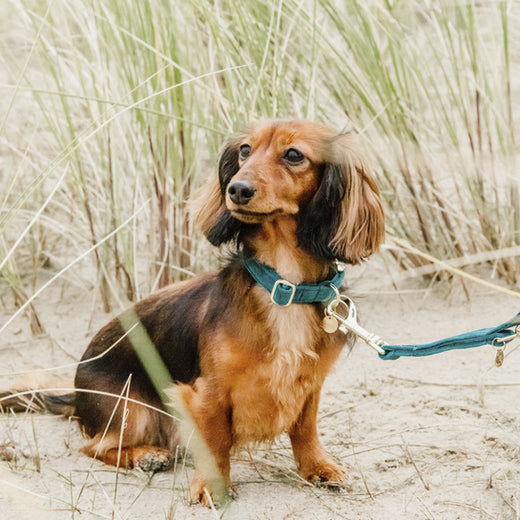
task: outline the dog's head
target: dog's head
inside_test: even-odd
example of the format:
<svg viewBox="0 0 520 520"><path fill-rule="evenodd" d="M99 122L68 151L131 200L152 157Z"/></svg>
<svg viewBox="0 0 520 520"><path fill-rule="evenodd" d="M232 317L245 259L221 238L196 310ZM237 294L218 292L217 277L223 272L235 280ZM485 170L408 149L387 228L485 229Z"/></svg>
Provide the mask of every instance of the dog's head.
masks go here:
<svg viewBox="0 0 520 520"><path fill-rule="evenodd" d="M357 138L351 134L338 134L322 125L306 121L269 121L255 125L227 145L220 159L218 179L210 181L196 202L196 217L199 226L210 242L217 246L233 240L240 242L241 236L264 223L282 217L292 216L297 221L297 234L300 246L317 257L357 263L379 249L384 235L384 215L378 190L362 156Z"/></svg>

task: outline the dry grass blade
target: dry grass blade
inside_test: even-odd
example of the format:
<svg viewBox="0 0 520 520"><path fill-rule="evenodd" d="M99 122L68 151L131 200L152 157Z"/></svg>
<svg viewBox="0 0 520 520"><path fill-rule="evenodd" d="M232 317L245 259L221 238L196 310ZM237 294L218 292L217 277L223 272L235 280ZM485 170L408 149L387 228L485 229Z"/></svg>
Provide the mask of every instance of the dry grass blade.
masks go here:
<svg viewBox="0 0 520 520"><path fill-rule="evenodd" d="M509 289L493 283L465 272L457 268L452 266L447 262L441 260L431 255L427 254L412 246L405 241L392 236L392 240L398 245L404 249L422 258L439 266L449 272L457 275L463 278L487 287L491 288L495 291L519 298L520 298L520 292Z"/></svg>
<svg viewBox="0 0 520 520"><path fill-rule="evenodd" d="M402 446L403 450L405 453L409 461L413 466L418 476L424 487L426 491L430 490L430 486L425 479L422 473L419 469L415 461L403 436L401 434Z"/></svg>

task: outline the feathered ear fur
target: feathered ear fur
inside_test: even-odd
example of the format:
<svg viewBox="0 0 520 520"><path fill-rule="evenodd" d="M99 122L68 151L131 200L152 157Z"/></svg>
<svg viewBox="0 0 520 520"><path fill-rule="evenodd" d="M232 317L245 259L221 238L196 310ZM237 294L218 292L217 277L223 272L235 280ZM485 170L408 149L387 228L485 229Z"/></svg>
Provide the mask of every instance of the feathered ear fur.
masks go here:
<svg viewBox="0 0 520 520"><path fill-rule="evenodd" d="M305 209L298 233L300 244L312 253L322 258L333 259L354 264L358 263L378 250L384 238L384 214L380 195L366 163L359 153L359 144L353 134L343 134L336 137L326 144L324 151L325 161L322 165L322 180L318 191Z"/></svg>
<svg viewBox="0 0 520 520"><path fill-rule="evenodd" d="M237 239L244 224L232 216L225 206L225 192L229 182L239 169L238 160L238 148L235 143L231 143L226 148L220 158L218 176L213 178L201 189L196 198L191 204L196 224L212 245L219 246L230 241Z"/></svg>

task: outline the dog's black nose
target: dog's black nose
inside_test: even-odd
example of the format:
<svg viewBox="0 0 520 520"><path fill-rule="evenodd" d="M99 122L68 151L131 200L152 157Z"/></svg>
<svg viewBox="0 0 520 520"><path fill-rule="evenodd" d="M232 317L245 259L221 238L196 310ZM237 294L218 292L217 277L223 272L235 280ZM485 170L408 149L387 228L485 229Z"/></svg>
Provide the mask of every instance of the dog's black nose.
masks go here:
<svg viewBox="0 0 520 520"><path fill-rule="evenodd" d="M233 181L228 187L228 193L232 202L238 205L244 205L248 203L253 196L256 190L248 181Z"/></svg>

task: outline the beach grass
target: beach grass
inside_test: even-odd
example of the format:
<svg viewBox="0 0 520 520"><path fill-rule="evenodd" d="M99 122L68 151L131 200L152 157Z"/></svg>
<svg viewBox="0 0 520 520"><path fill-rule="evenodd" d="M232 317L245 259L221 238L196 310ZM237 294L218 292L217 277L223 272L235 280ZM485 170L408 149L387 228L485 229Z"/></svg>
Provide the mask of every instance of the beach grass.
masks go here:
<svg viewBox="0 0 520 520"><path fill-rule="evenodd" d="M520 21L520 10L515 2L419 2L304 0L199 0L172 2L156 0L87 0L45 2L10 0L8 10L18 36L16 47L6 40L2 42L7 80L0 85L4 99L0 133L3 158L0 173L0 274L5 290L13 293L21 305L35 292L25 290L28 279L34 288L69 264L63 275L98 292L106 311L210 265L215 259L188 217L186 200L216 169L219 154L227 138L244 125L261 118L291 117L317 119L340 130L362 133L384 198L387 217L387 250L399 268L416 269L430 264L412 248L444 261L491 266L491 273L514 285L520 277L520 183L517 170L519 74L520 38L512 28ZM37 331L35 310L26 309Z"/></svg>

